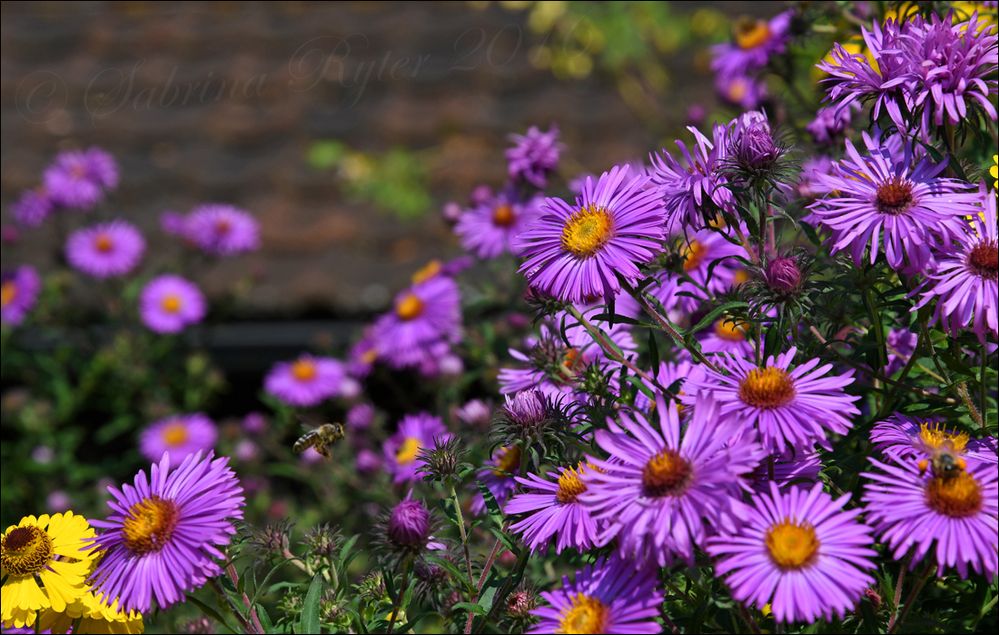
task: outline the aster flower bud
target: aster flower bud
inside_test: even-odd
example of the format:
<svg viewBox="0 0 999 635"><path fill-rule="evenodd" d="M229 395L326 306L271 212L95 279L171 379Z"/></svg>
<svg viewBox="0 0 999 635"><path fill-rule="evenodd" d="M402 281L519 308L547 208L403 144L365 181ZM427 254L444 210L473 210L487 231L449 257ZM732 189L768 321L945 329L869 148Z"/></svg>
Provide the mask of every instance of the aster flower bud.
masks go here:
<svg viewBox="0 0 999 635"><path fill-rule="evenodd" d="M392 510L388 520L387 529L387 536L391 544L397 548L409 551L418 551L425 547L430 536L430 513L422 502L410 498L401 502Z"/></svg>
<svg viewBox="0 0 999 635"><path fill-rule="evenodd" d="M305 537L305 544L312 557L323 559L329 559L338 551L343 542L342 537L338 530L325 523L309 530Z"/></svg>
<svg viewBox="0 0 999 635"><path fill-rule="evenodd" d="M464 451L458 438L449 435L445 437L435 437L433 449L422 449L417 456L420 467L416 470L426 481L448 481L455 478L465 466L462 462Z"/></svg>
<svg viewBox="0 0 999 635"><path fill-rule="evenodd" d="M493 435L505 445L513 445L526 439L531 443L537 443L544 447L550 444L563 445L565 436L569 429L568 425L572 415L562 404L561 400L550 397L538 390L528 389L506 398L506 403L499 411L493 423Z"/></svg>
<svg viewBox="0 0 999 635"><path fill-rule="evenodd" d="M530 590L524 589L518 589L511 593L508 597L506 605L506 609L508 616L516 620L524 620L530 618L531 611L535 609L538 603L536 594Z"/></svg>
<svg viewBox="0 0 999 635"><path fill-rule="evenodd" d="M443 219L448 225L452 225L458 222L462 215L464 210L462 209L461 205L453 201L449 201L443 205L441 214Z"/></svg>
<svg viewBox="0 0 999 635"><path fill-rule="evenodd" d="M785 160L788 148L776 137L765 114L759 111L752 111L744 114L730 124L727 149L729 170L735 179L755 186L766 182L777 183L784 180L788 166Z"/></svg>
<svg viewBox="0 0 999 635"><path fill-rule="evenodd" d="M767 263L764 274L766 283L770 290L779 295L788 296L794 295L800 290L803 283L803 274L796 259L790 256L778 256Z"/></svg>

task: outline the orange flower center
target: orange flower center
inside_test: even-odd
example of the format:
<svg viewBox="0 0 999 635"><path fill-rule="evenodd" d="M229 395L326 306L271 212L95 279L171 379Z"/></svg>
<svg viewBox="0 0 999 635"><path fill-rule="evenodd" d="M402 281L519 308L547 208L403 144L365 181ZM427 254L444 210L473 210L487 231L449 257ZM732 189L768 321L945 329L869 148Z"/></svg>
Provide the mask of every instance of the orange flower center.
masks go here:
<svg viewBox="0 0 999 635"><path fill-rule="evenodd" d="M589 258L598 252L609 240L612 236L613 230L613 218L605 208L590 205L575 212L567 221L562 231L561 244L564 249L578 258Z"/></svg>
<svg viewBox="0 0 999 635"><path fill-rule="evenodd" d="M795 397L795 388L792 380L786 371L775 367L767 367L752 369L740 384L738 393L740 398L743 402L756 408L769 409L777 408L787 404Z"/></svg>
<svg viewBox="0 0 999 635"><path fill-rule="evenodd" d="M938 449L946 445L957 453L963 453L969 440L969 436L965 433L948 431L938 423L925 422L921 424L919 435L920 439L928 450Z"/></svg>
<svg viewBox="0 0 999 635"><path fill-rule="evenodd" d="M18 294L18 289L16 283L12 280L4 282L0 286L0 306L6 307L14 301Z"/></svg>
<svg viewBox="0 0 999 635"><path fill-rule="evenodd" d="M142 500L131 507L122 525L125 546L134 554L141 555L160 551L167 543L171 539L179 519L179 510L174 502L153 495Z"/></svg>
<svg viewBox="0 0 999 635"><path fill-rule="evenodd" d="M643 469L642 476L643 491L647 497L660 497L682 493L690 479L692 471L689 463L673 450L665 449L650 459Z"/></svg>
<svg viewBox="0 0 999 635"><path fill-rule="evenodd" d="M308 382L313 380L317 374L317 369L315 363L311 360L306 358L302 358L293 363L291 367L292 376L299 382Z"/></svg>
<svg viewBox="0 0 999 635"><path fill-rule="evenodd" d="M51 538L46 531L36 526L29 525L14 528L4 535L0 544L0 564L5 574L13 576L22 576L33 575L45 569L53 556L53 550Z"/></svg>
<svg viewBox="0 0 999 635"><path fill-rule="evenodd" d="M414 273L411 278L414 284L419 284L436 276L441 272L443 267L441 262L435 259L430 261L425 265Z"/></svg>
<svg viewBox="0 0 999 635"><path fill-rule="evenodd" d="M102 253L109 253L114 247L114 243L112 237L105 233L102 233L97 235L94 241L94 246L96 250Z"/></svg>
<svg viewBox="0 0 999 635"><path fill-rule="evenodd" d="M736 22L734 31L735 39L737 45L744 50L755 48L760 46L768 42L771 36L771 32L768 23L763 20L753 20L749 18L742 18Z"/></svg>
<svg viewBox="0 0 999 635"><path fill-rule="evenodd" d="M724 319L716 322L714 329L717 336L725 340L735 342L745 341L746 337L746 328L744 323L729 319Z"/></svg>
<svg viewBox="0 0 999 635"><path fill-rule="evenodd" d="M569 468L562 472L558 479L558 489L555 496L560 504L568 504L576 502L577 498L587 490L586 486L582 481L581 477L585 468L581 462L576 468Z"/></svg>
<svg viewBox="0 0 999 635"><path fill-rule="evenodd" d="M181 421L176 421L165 426L162 432L162 439L165 444L171 447L177 447L187 442L189 436L187 426Z"/></svg>
<svg viewBox="0 0 999 635"><path fill-rule="evenodd" d="M925 490L927 504L936 511L947 516L955 518L962 518L976 514L981 510L983 500L980 486L975 478L965 470L957 473L941 476L934 476L927 484Z"/></svg>
<svg viewBox="0 0 999 635"><path fill-rule="evenodd" d="M685 272L689 272L698 268L702 263L707 253L707 249L700 241L693 240L685 245L682 251L683 263L683 268Z"/></svg>
<svg viewBox="0 0 999 635"><path fill-rule="evenodd" d="M521 451L520 446L514 445L513 446L501 448L493 472L495 476L505 477L510 475L519 467L521 458Z"/></svg>
<svg viewBox="0 0 999 635"><path fill-rule="evenodd" d="M424 302L417 296L412 293L408 293L396 304L396 313L399 318L405 321L414 319L423 313L425 306Z"/></svg>
<svg viewBox="0 0 999 635"><path fill-rule="evenodd" d="M765 537L765 543L771 558L778 567L787 570L799 569L810 563L817 553L820 545L813 527L807 524L798 524L786 519L785 521L770 528Z"/></svg>
<svg viewBox="0 0 999 635"><path fill-rule="evenodd" d="M182 306L181 298L176 294L168 294L161 299L161 306L164 311L168 313L175 313L179 312Z"/></svg>
<svg viewBox="0 0 999 635"><path fill-rule="evenodd" d="M610 608L596 598L580 593L572 601L571 605L563 610L557 632L569 634L597 634L605 632L609 621Z"/></svg>
<svg viewBox="0 0 999 635"><path fill-rule="evenodd" d="M499 227L509 227L515 222L516 218L513 208L508 204L501 204L494 209L492 218L493 224Z"/></svg>

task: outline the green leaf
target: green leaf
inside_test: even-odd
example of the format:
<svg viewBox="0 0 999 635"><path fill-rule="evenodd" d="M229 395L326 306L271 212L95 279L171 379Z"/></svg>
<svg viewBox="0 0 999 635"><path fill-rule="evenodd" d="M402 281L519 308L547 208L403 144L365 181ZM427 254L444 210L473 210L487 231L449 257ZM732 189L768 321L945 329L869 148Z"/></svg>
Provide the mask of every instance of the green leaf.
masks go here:
<svg viewBox="0 0 999 635"><path fill-rule="evenodd" d="M213 607L209 605L193 594L188 594L187 599L194 604L209 617L216 621L230 632L235 633L241 632L240 630L235 628Z"/></svg>
<svg viewBox="0 0 999 635"><path fill-rule="evenodd" d="M321 574L316 574L313 579L306 594L304 601L298 629L297 633L320 633L320 603L323 584L323 580Z"/></svg>
<svg viewBox="0 0 999 635"><path fill-rule="evenodd" d="M688 330L689 333L696 333L709 326L715 322L720 317L725 314L730 313L733 309L747 307L748 303L741 301L729 301L715 308L703 317L695 326Z"/></svg>

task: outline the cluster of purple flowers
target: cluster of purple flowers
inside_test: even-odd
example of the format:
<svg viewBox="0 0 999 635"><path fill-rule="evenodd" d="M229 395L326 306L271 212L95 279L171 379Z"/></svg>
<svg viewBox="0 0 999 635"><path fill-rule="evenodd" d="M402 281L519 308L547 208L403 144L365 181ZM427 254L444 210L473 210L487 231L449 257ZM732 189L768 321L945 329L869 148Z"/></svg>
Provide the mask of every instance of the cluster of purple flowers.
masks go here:
<svg viewBox="0 0 999 635"><path fill-rule="evenodd" d="M12 210L15 221L26 227L39 227L50 215L63 211L89 211L103 201L107 193L116 189L119 183L119 172L117 164L111 155L99 148L92 147L84 151L68 151L60 153L49 167L44 170L42 184L37 188L25 191L13 206Z"/></svg>
<svg viewBox="0 0 999 635"><path fill-rule="evenodd" d="M754 109L760 107L768 95L766 84L760 75L774 56L784 52L789 42L792 12L785 11L768 20L744 18L734 24L732 41L714 46L711 67L716 77L716 88L720 97L727 102L744 109Z"/></svg>

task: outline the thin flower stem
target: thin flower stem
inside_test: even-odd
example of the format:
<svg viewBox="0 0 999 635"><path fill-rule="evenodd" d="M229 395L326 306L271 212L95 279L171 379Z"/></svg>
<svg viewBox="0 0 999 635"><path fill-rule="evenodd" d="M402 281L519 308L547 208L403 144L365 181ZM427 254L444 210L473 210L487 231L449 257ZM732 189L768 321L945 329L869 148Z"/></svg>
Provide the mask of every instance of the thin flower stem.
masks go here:
<svg viewBox="0 0 999 635"><path fill-rule="evenodd" d="M634 373L650 384L662 391L666 392L656 379L637 367L633 362L625 357L612 343L608 341L605 335L587 319L583 315L575 306L569 304L569 311L587 331L609 358L625 366Z"/></svg>
<svg viewBox="0 0 999 635"><path fill-rule="evenodd" d="M227 607L243 628L246 633L254 633L253 628L253 624L245 617L242 614L232 599L225 591L217 577L213 577L210 583L213 589L224 601ZM264 632L261 629L260 633Z"/></svg>
<svg viewBox="0 0 999 635"><path fill-rule="evenodd" d="M402 601L409 584L409 580L413 565L413 558L410 556L405 560L401 586L397 588L397 595L393 602L393 606L392 613L390 617L387 631L387 635L392 635L397 618L399 613L402 609Z"/></svg>
<svg viewBox="0 0 999 635"><path fill-rule="evenodd" d="M740 615L753 634L760 634L761 630L747 609L741 602L737 602L737 607L738 605Z"/></svg>
<svg viewBox="0 0 999 635"><path fill-rule="evenodd" d="M881 316L877 308L873 294L873 288L869 286L864 289L863 294L864 302L867 308L878 346L879 363L882 370L887 367L888 363L887 352L887 342L884 334L884 330Z"/></svg>
<svg viewBox="0 0 999 635"><path fill-rule="evenodd" d="M512 590L516 580L521 578L526 567L530 550L524 547L519 556L513 573L505 580L503 585L494 597L492 606L487 614L475 632L480 633L494 616L499 609L505 602L507 597Z"/></svg>
<svg viewBox="0 0 999 635"><path fill-rule="evenodd" d="M468 582L470 589L473 585L473 577L471 561L467 535L465 528L464 520L460 502L455 488L452 483L450 486L450 494L455 510L457 523L459 531L468 578Z"/></svg>
<svg viewBox="0 0 999 635"><path fill-rule="evenodd" d="M921 591L933 573L933 568L931 564L928 564L924 574L919 578L907 597L902 610L897 616L897 620L893 619L889 621L887 632L891 634L896 632L904 622L912 608L918 595Z"/></svg>
<svg viewBox="0 0 999 635"><path fill-rule="evenodd" d="M242 597L243 602L248 611L251 620L253 625L256 630L251 632L263 635L265 631L260 621L255 608L244 591ZM235 587L238 588L238 575L233 564L231 562L226 565L226 572Z"/></svg>
<svg viewBox="0 0 999 635"><path fill-rule="evenodd" d="M947 384L952 387L967 409L971 417L978 426L984 430L986 429L985 422L983 417L976 407L969 393L966 382L953 383L949 374L939 359L934 346L928 332L928 326L927 321L921 321L921 328L926 334L926 340L934 365Z"/></svg>
<svg viewBox="0 0 999 635"><path fill-rule="evenodd" d="M489 573L497 557L502 542L497 538L496 542L490 552L484 565L478 582L475 603L478 603L481 598L481 593ZM472 628L474 620L474 612L469 612L466 622L464 631L465 635L470 635L472 632Z"/></svg>

